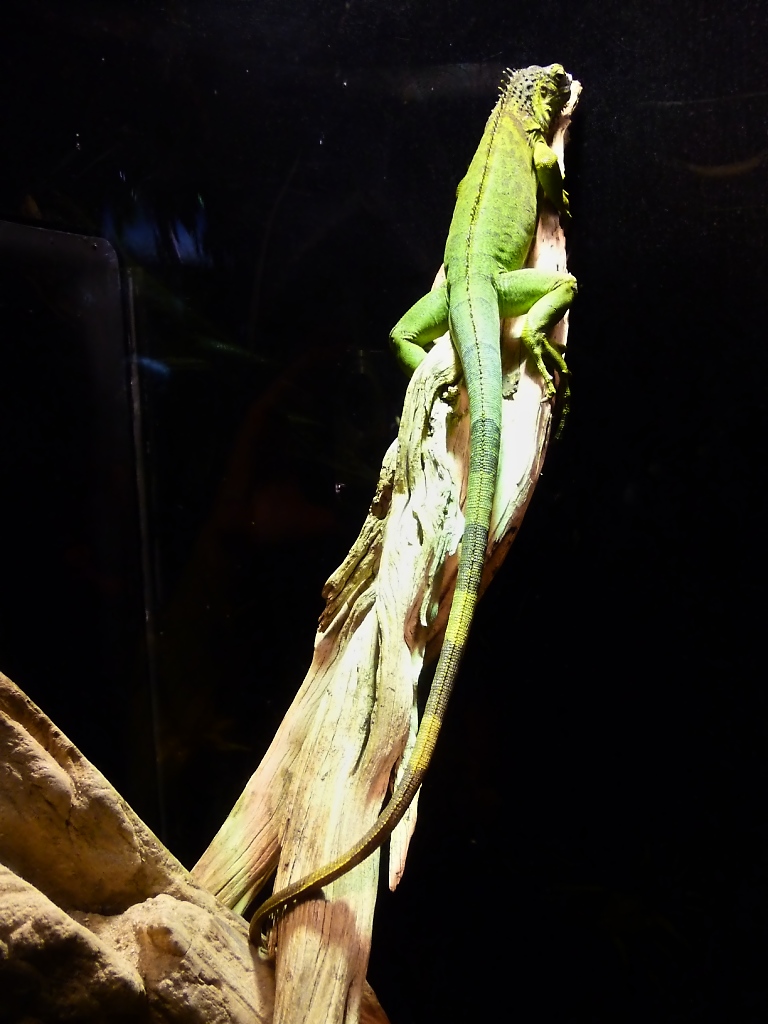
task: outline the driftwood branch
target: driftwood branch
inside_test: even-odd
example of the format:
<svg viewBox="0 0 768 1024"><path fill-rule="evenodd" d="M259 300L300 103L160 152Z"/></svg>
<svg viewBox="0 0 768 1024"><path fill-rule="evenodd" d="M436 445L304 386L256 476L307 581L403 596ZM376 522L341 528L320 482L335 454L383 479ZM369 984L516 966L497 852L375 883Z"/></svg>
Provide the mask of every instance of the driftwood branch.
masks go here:
<svg viewBox="0 0 768 1024"><path fill-rule="evenodd" d="M376 819L399 763L407 756L417 728L416 687L423 664L437 653L447 617L457 568L456 550L462 533L468 442L467 400L455 352L447 336L437 342L410 381L398 437L385 456L376 495L356 544L324 589L327 606L320 621L312 665L267 754L193 874L227 906L243 913L275 868L278 889L343 853ZM379 860L378 853L324 889L324 898L308 898L278 922L276 950L277 988L275 1022L356 1022L370 947ZM549 437L552 411L539 377L531 372L521 352L518 321L505 323L503 347L504 399L500 468L483 588L498 569L519 527L538 478ZM530 265L565 270L564 238L556 214L542 213ZM392 889L400 879L416 815L416 801L391 838L389 876ZM554 141L561 158L566 128L580 88L576 83ZM557 327L554 339L564 346L567 322Z"/></svg>

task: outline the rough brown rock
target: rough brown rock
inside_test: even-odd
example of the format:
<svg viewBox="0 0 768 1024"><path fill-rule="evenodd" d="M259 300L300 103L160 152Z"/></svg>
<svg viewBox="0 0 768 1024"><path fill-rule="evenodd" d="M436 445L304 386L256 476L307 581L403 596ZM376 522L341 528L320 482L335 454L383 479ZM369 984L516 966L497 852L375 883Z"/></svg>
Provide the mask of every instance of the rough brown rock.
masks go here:
<svg viewBox="0 0 768 1024"><path fill-rule="evenodd" d="M0 1022L111 1021L264 1024L272 1020L274 975L248 942L246 923L193 880L96 769L12 681L0 673Z"/></svg>

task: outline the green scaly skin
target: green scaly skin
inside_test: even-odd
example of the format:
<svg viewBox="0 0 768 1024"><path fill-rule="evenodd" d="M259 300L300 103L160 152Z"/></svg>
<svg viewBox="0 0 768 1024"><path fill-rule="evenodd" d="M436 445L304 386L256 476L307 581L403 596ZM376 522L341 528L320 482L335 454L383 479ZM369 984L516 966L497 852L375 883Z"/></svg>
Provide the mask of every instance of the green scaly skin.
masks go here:
<svg viewBox="0 0 768 1024"><path fill-rule="evenodd" d="M427 348L448 329L461 361L469 397L470 457L464 527L457 579L442 649L415 745L389 803L372 826L353 847L332 862L280 890L258 908L251 921L250 935L253 942L261 941L261 921L346 873L380 846L401 819L420 786L429 765L470 628L484 564L497 475L501 426L502 382L499 327L503 318L527 314L521 340L544 381L549 398L556 393L547 363L566 376L568 369L560 353L548 342L547 333L564 316L576 292L576 280L568 274L524 269L536 228L541 193L565 216L569 205L556 157L549 144L552 127L570 94L571 79L559 64L510 72L458 194L445 251L445 283L421 298L392 329L391 342L400 363L411 373L424 356Z"/></svg>

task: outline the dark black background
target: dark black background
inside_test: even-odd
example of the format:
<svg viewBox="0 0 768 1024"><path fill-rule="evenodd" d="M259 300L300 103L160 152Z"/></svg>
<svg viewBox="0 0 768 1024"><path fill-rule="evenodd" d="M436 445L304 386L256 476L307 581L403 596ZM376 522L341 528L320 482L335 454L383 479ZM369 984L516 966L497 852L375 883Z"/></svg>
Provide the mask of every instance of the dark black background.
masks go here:
<svg viewBox="0 0 768 1024"><path fill-rule="evenodd" d="M308 666L322 583L343 557L365 513L404 389L385 348L389 328L430 283L439 264L455 192L492 106L503 67L560 61L585 86L566 159L574 222L568 232L570 266L581 286L571 320L572 411L564 437L552 450L520 538L480 610L440 748L421 800L419 824L402 887L380 901L369 977L393 1023L477 1019L499 1013L552 1022L766 1021L766 701L763 676L766 200L766 8L764 3L432 2L72 2L29 0L3 6L0 217L109 237L135 290L136 336L142 370L142 470L150 535L148 593L130 573L105 583L85 530L72 557L73 526L44 559L57 583L28 588L29 625L2 633L3 667L52 716L188 866L199 857L257 763ZM49 463L5 414L17 488ZM123 617L122 637L100 666L89 654L98 610ZM29 378L37 406L76 387L77 370ZM80 437L63 410L50 438L65 467ZM15 519L2 544L41 551L40 523L31 515L27 534ZM3 346L25 345L17 310L6 300ZM141 623L146 596L154 627L149 660ZM136 538L123 523L113 542L127 552ZM63 585L59 557L73 570L72 593Z"/></svg>

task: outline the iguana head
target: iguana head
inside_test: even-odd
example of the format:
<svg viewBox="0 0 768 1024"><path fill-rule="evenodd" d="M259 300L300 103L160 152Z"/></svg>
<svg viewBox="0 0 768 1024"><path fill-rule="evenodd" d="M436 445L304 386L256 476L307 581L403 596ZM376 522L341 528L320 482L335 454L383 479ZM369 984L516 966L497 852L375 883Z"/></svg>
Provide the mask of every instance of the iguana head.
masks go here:
<svg viewBox="0 0 768 1024"><path fill-rule="evenodd" d="M571 88L572 80L560 64L553 64L547 67L533 66L523 69L508 71L508 79L502 93L502 102L512 104L523 118L527 126L538 129L547 134L569 97Z"/></svg>

